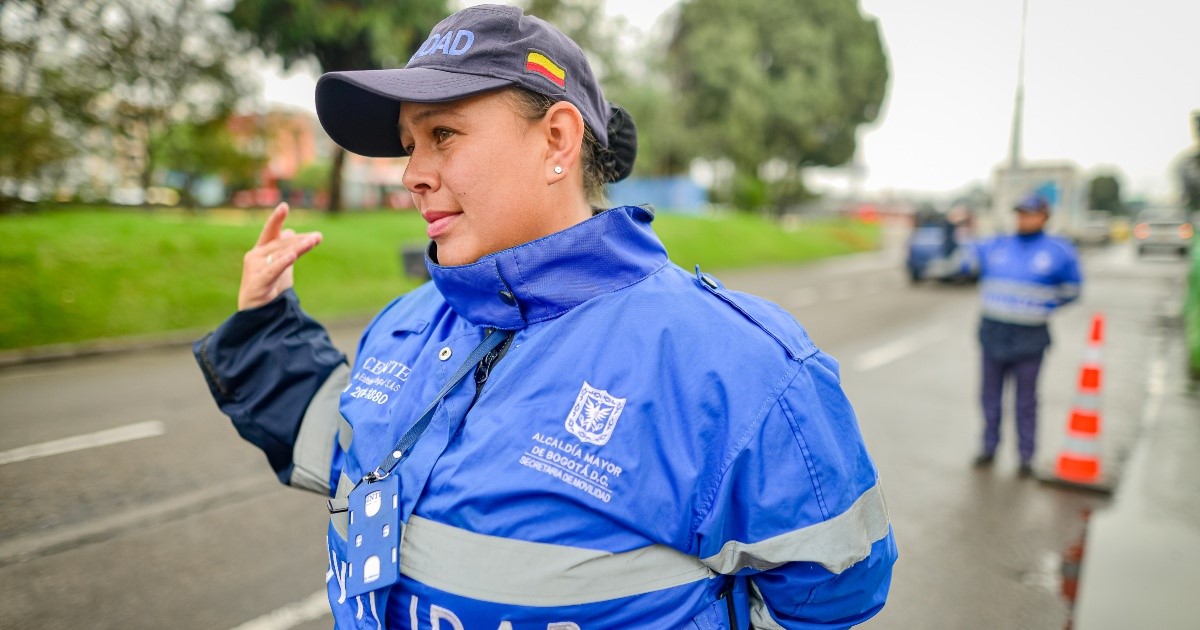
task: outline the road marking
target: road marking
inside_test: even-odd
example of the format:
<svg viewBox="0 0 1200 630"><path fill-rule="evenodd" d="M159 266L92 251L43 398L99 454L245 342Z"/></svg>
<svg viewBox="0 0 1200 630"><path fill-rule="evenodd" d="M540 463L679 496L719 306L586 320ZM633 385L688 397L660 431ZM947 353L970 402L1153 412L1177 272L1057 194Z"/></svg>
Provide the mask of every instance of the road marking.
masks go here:
<svg viewBox="0 0 1200 630"><path fill-rule="evenodd" d="M1161 349L1153 359L1147 372L1146 390L1148 395L1143 408L1140 429L1144 431L1154 426L1161 411L1165 390L1167 370L1167 365Z"/></svg>
<svg viewBox="0 0 1200 630"><path fill-rule="evenodd" d="M331 614L326 591L321 590L301 600L284 606L257 618L240 625L232 630L286 630L307 622L319 619L324 616Z"/></svg>
<svg viewBox="0 0 1200 630"><path fill-rule="evenodd" d="M149 504L124 509L120 512L78 523L74 523L11 538L0 542L0 568L34 558L55 554L89 544L105 541L132 531L143 533L150 527L180 519L219 506L261 497L275 489L283 489L271 474L258 477L240 479L180 494Z"/></svg>
<svg viewBox="0 0 1200 630"><path fill-rule="evenodd" d="M165 425L160 421L147 421L101 431L17 448L0 452L0 465L18 462L36 458L67 453L85 449L162 435L165 431Z"/></svg>
<svg viewBox="0 0 1200 630"><path fill-rule="evenodd" d="M909 335L859 355L852 363L854 370L862 372L878 368L897 360L923 347L941 340L946 334L935 330L930 330Z"/></svg>

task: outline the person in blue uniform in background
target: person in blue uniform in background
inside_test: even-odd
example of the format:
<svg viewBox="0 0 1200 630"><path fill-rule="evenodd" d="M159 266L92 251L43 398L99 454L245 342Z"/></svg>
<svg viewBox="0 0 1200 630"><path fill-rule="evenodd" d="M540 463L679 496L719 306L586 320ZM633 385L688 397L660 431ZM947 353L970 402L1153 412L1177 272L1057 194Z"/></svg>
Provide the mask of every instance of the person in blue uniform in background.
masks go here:
<svg viewBox="0 0 1200 630"><path fill-rule="evenodd" d="M1044 233L1051 206L1037 194L1024 198L1014 209L1017 223L1015 234L998 236L976 243L972 262L979 267L982 313L978 334L982 350L981 400L984 420L981 449L974 461L976 467L992 466L1000 440L1002 411L1001 404L1005 381L1011 379L1015 384L1015 414L1020 477L1032 476L1036 444L1038 405L1037 383L1044 352L1051 342L1047 320L1057 308L1074 300L1080 295L1081 275L1076 251L1067 240Z"/></svg>
<svg viewBox="0 0 1200 630"><path fill-rule="evenodd" d="M606 101L581 49L554 27L511 6L480 5L462 10L440 22L403 69L326 73L316 85L317 116L334 142L363 156L408 156L404 182L427 224L430 281L386 306L364 332L352 363L331 344L325 329L302 310L292 282L294 262L321 242L321 234L283 230L288 208L277 207L245 259L237 313L193 347L212 394L242 436L262 449L281 482L325 495L329 507L327 591L337 627L478 630L584 630L644 628L846 628L870 618L884 606L897 553L880 481L842 387L837 363L819 350L791 316L766 300L727 289L711 276L674 265L651 227L653 212L643 207L602 208L604 186L631 173L637 133L627 113Z"/></svg>

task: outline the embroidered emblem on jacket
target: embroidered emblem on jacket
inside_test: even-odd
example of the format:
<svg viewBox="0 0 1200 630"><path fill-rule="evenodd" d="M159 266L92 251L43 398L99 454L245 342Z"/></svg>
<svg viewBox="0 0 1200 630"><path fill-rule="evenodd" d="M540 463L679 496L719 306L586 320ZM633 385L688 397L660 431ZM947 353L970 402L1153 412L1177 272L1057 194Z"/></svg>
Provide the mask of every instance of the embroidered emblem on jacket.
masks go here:
<svg viewBox="0 0 1200 630"><path fill-rule="evenodd" d="M565 428L583 442L601 446L608 442L626 402L626 398L616 398L606 391L595 388L585 381L579 393L572 409L565 422Z"/></svg>
<svg viewBox="0 0 1200 630"><path fill-rule="evenodd" d="M1045 274L1050 271L1053 264L1053 257L1047 252L1041 251L1034 256L1031 262L1032 268L1035 273L1041 274Z"/></svg>

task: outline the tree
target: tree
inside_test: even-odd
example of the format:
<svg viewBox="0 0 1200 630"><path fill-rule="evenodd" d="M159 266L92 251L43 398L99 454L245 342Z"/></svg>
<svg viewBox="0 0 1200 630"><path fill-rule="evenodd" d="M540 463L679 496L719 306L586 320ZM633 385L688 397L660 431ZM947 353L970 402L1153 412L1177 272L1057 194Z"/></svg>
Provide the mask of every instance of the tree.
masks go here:
<svg viewBox="0 0 1200 630"><path fill-rule="evenodd" d="M220 175L228 182L244 181L252 178L265 161L265 156L242 150L236 144L223 119L214 119L208 121L183 123L172 126L152 139L154 162L152 167L168 169L181 173L184 178L180 191L183 205L190 210L196 205L191 191L194 183L200 176L212 174Z"/></svg>
<svg viewBox="0 0 1200 630"><path fill-rule="evenodd" d="M299 170L291 182L292 186L304 190L315 192L322 190L329 182L330 178L331 164L326 160L317 160L306 165Z"/></svg>
<svg viewBox="0 0 1200 630"><path fill-rule="evenodd" d="M606 88L626 79L627 62L622 59L616 44L616 34L613 23L605 16L605 0L523 0L519 3L527 14L536 16L552 24L578 44L587 55L594 74Z"/></svg>
<svg viewBox="0 0 1200 630"><path fill-rule="evenodd" d="M36 177L49 167L60 164L73 154L72 146L56 131L55 124L35 98L5 91L0 93L0 212L6 211L19 195L21 184Z"/></svg>
<svg viewBox="0 0 1200 630"><path fill-rule="evenodd" d="M64 52L75 23L95 21L97 8L77 3L50 0L28 1L9 0L0 4L0 210L13 201L21 188L30 185L38 189L49 189L65 169L65 162L79 151L79 140L94 121L87 104L105 87L90 68L74 63L72 56Z"/></svg>
<svg viewBox="0 0 1200 630"><path fill-rule="evenodd" d="M42 131L14 139L39 147L52 161L25 166L40 171L62 162L73 150L112 157L136 178L143 188L149 186L153 159L150 140L176 122L217 118L230 111L247 86L228 68L239 51L227 23L207 7L207 0L7 0L0 18L4 55L0 82L11 98L5 108L14 118L3 120L7 136L9 124L31 124ZM38 174L27 172L14 175L28 179Z"/></svg>
<svg viewBox="0 0 1200 630"><path fill-rule="evenodd" d="M1187 151L1180 163L1178 172L1182 193L1182 203L1189 211L1194 212L1200 211L1200 110L1192 113L1193 131L1195 138L1194 151Z"/></svg>
<svg viewBox="0 0 1200 630"><path fill-rule="evenodd" d="M646 42L632 50L621 49L618 36L624 24L605 17L603 0L525 0L521 3L527 13L549 21L580 45L587 55L593 70L604 89L606 97L629 111L638 127L638 156L633 173L643 176L665 176L686 172L695 153L692 132L685 127L679 117L675 93L663 71L665 47Z"/></svg>
<svg viewBox="0 0 1200 630"><path fill-rule="evenodd" d="M155 162L151 140L173 125L186 122L224 119L248 88L231 70L233 57L240 52L226 23L208 8L204 0L108 0L100 26L102 35L93 44L93 52L112 82L109 91L96 103L111 127L123 134L126 140L145 147L145 159L142 164L141 186L149 187Z"/></svg>
<svg viewBox="0 0 1200 630"><path fill-rule="evenodd" d="M837 166L847 163L855 155L857 126L875 120L885 93L889 70L876 21L861 15L856 0L797 0L789 3L770 0L684 0L669 48L669 66L686 127L704 141L701 150L710 157L729 159L734 167L733 190L769 190L770 203L778 210L808 194L799 175L808 166ZM733 199L745 208L749 199Z"/></svg>
<svg viewBox="0 0 1200 630"><path fill-rule="evenodd" d="M1185 160L1181 163L1180 176L1182 191L1182 203L1190 212L1200 212L1200 149L1196 153L1186 156Z"/></svg>
<svg viewBox="0 0 1200 630"><path fill-rule="evenodd" d="M226 14L235 28L249 35L254 44L268 54L281 56L285 69L300 60L315 60L323 72L401 67L423 42L434 25L448 14L445 0L407 0L403 2L376 2L372 0L236 0ZM341 180L345 151L335 146L329 184L329 211L336 212L341 210Z"/></svg>
<svg viewBox="0 0 1200 630"><path fill-rule="evenodd" d="M1120 182L1114 174L1100 174L1091 179L1088 186L1088 201L1090 209L1101 210L1106 210L1113 213L1120 213L1123 209L1120 191Z"/></svg>
<svg viewBox="0 0 1200 630"><path fill-rule="evenodd" d="M666 82L665 78L650 78L637 82L623 82L605 91L611 100L620 104L628 110L636 124L638 132L638 154L633 174L646 177L669 176L687 172L691 162L700 150L700 142L693 131L687 128L679 115L678 95Z"/></svg>

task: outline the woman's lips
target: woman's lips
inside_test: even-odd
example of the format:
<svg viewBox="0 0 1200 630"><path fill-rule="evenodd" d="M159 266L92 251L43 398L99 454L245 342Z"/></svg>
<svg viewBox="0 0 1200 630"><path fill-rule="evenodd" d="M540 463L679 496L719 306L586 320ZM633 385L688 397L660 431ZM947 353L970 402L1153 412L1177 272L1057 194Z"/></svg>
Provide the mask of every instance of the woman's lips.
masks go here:
<svg viewBox="0 0 1200 630"><path fill-rule="evenodd" d="M457 218L459 213L443 212L428 212L422 214L423 218L430 224L427 227L427 234L430 239L435 239L444 234L449 230Z"/></svg>

